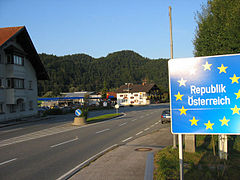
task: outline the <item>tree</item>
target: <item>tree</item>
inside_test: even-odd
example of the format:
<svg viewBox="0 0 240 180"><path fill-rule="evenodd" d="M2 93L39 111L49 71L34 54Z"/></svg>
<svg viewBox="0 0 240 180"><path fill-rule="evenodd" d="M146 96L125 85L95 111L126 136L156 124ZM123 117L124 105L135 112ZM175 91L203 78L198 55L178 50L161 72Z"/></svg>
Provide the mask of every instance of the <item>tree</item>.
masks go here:
<svg viewBox="0 0 240 180"><path fill-rule="evenodd" d="M198 25L196 30L195 37L193 43L195 47L195 53L194 51L195 56L206 56L210 55L231 54L240 53L240 5L239 0L208 0L207 5L202 6L201 12L197 12L196 20Z"/></svg>

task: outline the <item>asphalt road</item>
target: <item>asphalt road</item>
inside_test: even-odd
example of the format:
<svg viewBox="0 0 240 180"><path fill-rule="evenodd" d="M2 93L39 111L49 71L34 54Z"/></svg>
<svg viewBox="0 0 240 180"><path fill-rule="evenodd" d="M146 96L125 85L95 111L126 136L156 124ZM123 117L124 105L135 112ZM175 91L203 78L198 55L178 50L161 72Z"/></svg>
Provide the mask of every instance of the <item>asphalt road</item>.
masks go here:
<svg viewBox="0 0 240 180"><path fill-rule="evenodd" d="M88 125L84 126L73 126L69 123L73 121L73 115L68 115L58 116L48 121L38 122L0 129L0 179L42 179L56 179L72 169L82 162L86 160L107 148L115 144L123 144L160 128L168 126L167 124L163 125L159 123L161 112L170 106L168 104L154 105L139 107L126 107L119 109L126 114L123 117ZM106 113L111 113L115 110L111 110L107 111L100 111L92 113L91 116L100 115Z"/></svg>

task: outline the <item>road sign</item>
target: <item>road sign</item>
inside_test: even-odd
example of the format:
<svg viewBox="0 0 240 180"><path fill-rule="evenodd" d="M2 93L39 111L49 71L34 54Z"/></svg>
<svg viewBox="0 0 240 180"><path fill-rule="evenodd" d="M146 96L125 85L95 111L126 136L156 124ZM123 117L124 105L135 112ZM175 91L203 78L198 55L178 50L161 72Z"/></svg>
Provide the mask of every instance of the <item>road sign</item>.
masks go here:
<svg viewBox="0 0 240 180"><path fill-rule="evenodd" d="M115 106L116 109L119 109L119 105L117 103Z"/></svg>
<svg viewBox="0 0 240 180"><path fill-rule="evenodd" d="M79 109L78 109L76 110L75 111L75 115L79 117L82 113L83 112Z"/></svg>
<svg viewBox="0 0 240 180"><path fill-rule="evenodd" d="M103 107L107 107L107 102L103 102Z"/></svg>
<svg viewBox="0 0 240 180"><path fill-rule="evenodd" d="M169 68L170 93L172 124L172 133L193 134L240 134L240 73L239 69L240 65L240 54L232 55L192 58L176 59L169 60Z"/></svg>

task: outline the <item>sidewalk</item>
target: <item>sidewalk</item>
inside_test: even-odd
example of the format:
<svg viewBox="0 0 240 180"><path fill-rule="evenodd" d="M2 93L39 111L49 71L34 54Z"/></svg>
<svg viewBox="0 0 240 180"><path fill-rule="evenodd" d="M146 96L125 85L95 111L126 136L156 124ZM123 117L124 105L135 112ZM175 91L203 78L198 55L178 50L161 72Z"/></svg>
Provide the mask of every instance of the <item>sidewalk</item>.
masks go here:
<svg viewBox="0 0 240 180"><path fill-rule="evenodd" d="M172 145L172 135L170 131L170 127L169 127L158 130L158 131L139 138L132 141L128 143L124 144L109 152L105 154L92 163L88 166L84 168L69 179L73 180L77 180L81 179L88 180L143 180L145 173L145 167L147 156L149 152L154 152L158 151L166 146ZM150 148L150 151L141 151L141 149L137 151L138 148Z"/></svg>

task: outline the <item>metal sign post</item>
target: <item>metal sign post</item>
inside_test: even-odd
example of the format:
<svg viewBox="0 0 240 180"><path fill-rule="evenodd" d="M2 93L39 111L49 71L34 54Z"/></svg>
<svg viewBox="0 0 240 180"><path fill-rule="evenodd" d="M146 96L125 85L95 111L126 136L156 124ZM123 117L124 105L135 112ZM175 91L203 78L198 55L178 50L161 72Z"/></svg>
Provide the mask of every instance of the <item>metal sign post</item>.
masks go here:
<svg viewBox="0 0 240 180"><path fill-rule="evenodd" d="M182 134L178 134L179 144L179 158L180 172L180 180L183 180L184 176L184 166L183 161L184 163L183 156L183 147L182 138Z"/></svg>
<svg viewBox="0 0 240 180"><path fill-rule="evenodd" d="M115 105L116 113L118 114L119 105L117 104Z"/></svg>

